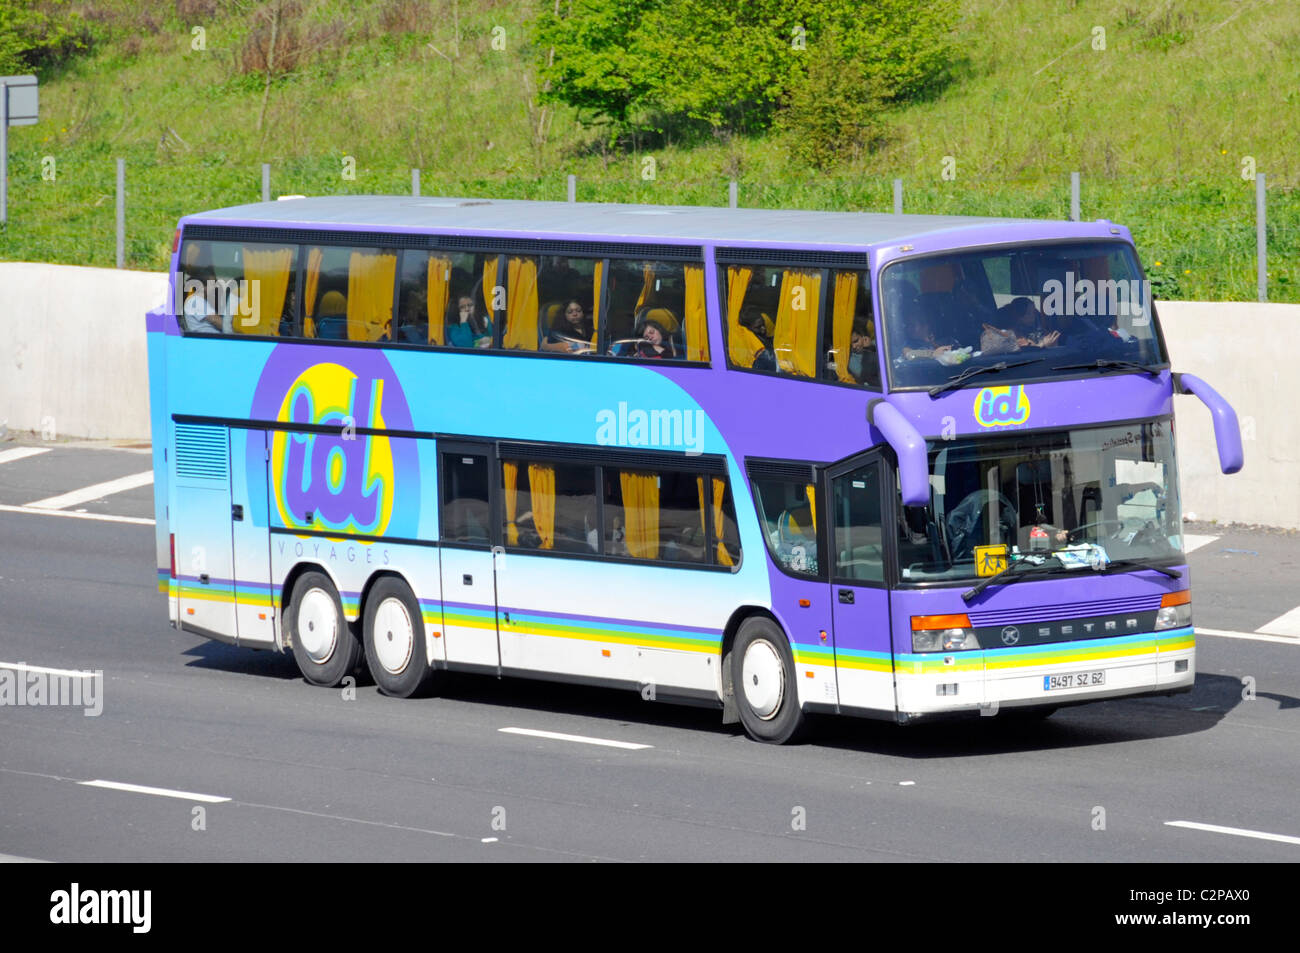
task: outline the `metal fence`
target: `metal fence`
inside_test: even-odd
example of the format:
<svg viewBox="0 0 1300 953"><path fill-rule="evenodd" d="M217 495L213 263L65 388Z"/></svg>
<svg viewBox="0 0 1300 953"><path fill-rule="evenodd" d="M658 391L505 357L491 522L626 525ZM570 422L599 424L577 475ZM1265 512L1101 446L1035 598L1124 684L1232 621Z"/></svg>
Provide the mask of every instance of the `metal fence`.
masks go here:
<svg viewBox="0 0 1300 953"><path fill-rule="evenodd" d="M1017 186L966 177L976 188L893 179L821 178L810 183L734 179L684 180L647 174L644 163L633 174L619 173L581 178L575 175L529 177L498 175L470 179L430 176L430 194L485 195L489 197L680 204L726 204L730 207L832 207L859 211L1005 215L1082 220L1087 205L1091 215L1103 210L1111 194L1138 194L1139 185L1104 179L1090 184L1076 171L1059 188L1024 187L1023 201L988 202L986 193L1000 189L1014 195ZM143 167L136 182L124 159L114 159L112 253L109 257L101 208L108 204L96 170L77 170L94 181L86 189L96 200L73 203L40 226L25 225L20 194L15 215L1 233L0 256L12 258L11 249L30 259L157 268L164 266L176 220L185 212L299 194L408 194L393 172L348 178L346 165L336 188L322 188L321 176L305 175L301 163L278 172L267 162L238 184L239 170L223 169L222 181L209 189L195 181L192 208L179 209L170 204L149 201L157 176L168 174L166 169ZM1253 257L1255 298L1269 301L1268 255L1270 239L1290 268L1300 251L1300 206L1270 227L1265 173L1254 175L1254 248L1249 249L1249 205L1244 195L1225 209L1211 247L1197 253L1205 268L1221 266L1230 256L1236 263L1236 286L1244 297L1249 283L1241 268ZM409 169L409 195L423 195L421 168ZM1300 293L1283 275L1280 299L1300 300ZM1177 186L1146 203L1177 200ZM1138 238L1145 249L1162 244ZM1296 193L1286 190L1277 196L1293 200ZM1134 225L1115 213L1105 216ZM40 229L40 235L25 234L24 229Z"/></svg>

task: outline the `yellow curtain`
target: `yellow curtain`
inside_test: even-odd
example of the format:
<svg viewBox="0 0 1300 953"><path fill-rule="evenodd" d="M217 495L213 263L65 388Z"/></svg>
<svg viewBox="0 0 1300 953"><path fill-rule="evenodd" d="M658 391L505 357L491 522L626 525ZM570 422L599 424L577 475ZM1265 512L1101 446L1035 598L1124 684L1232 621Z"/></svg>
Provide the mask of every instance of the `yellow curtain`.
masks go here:
<svg viewBox="0 0 1300 953"><path fill-rule="evenodd" d="M430 255L428 262L427 274L428 286L427 293L428 343L442 346L445 342L445 322L449 300L451 260Z"/></svg>
<svg viewBox="0 0 1300 953"><path fill-rule="evenodd" d="M818 344L816 340L820 297L820 272L787 270L784 272L773 345L779 370L804 377L814 377ZM802 306L795 308L797 300Z"/></svg>
<svg viewBox="0 0 1300 953"><path fill-rule="evenodd" d="M706 510L705 487L704 488L705 478L702 476L697 476L697 487L699 502L699 507L701 538L703 538L706 531L706 519L705 514Z"/></svg>
<svg viewBox="0 0 1300 953"><path fill-rule="evenodd" d="M496 310L493 303L494 293L497 281L498 258L494 256L487 259L484 264L482 287L486 311L494 322L496 319Z"/></svg>
<svg viewBox="0 0 1300 953"><path fill-rule="evenodd" d="M353 251L350 255L347 306L347 336L350 341L378 341L391 336L393 297L397 257L394 253Z"/></svg>
<svg viewBox="0 0 1300 953"><path fill-rule="evenodd" d="M645 263L643 266L643 286L637 301L636 309L639 309L648 303L653 298L655 271L653 263Z"/></svg>
<svg viewBox="0 0 1300 953"><path fill-rule="evenodd" d="M594 350L598 348L601 315L600 310L601 289L604 265L604 260L596 262L594 267L593 288L593 334L591 340L591 345Z"/></svg>
<svg viewBox="0 0 1300 953"><path fill-rule="evenodd" d="M316 303L316 299L323 256L323 251L319 248L312 248L308 255L304 297L304 336L310 338L316 337L316 328L314 318Z"/></svg>
<svg viewBox="0 0 1300 953"><path fill-rule="evenodd" d="M555 467L538 464L528 464L528 471L530 486L531 506L536 530L540 538L540 549L552 549L554 544L555 511L556 507L555 488Z"/></svg>
<svg viewBox="0 0 1300 953"><path fill-rule="evenodd" d="M813 483L806 485L806 494L809 505L813 531L815 534L817 526L816 517L815 486Z"/></svg>
<svg viewBox="0 0 1300 953"><path fill-rule="evenodd" d="M858 287L858 273L849 271L836 273L832 333L832 344L835 354L835 367L838 380L847 383L857 383L849 369L849 360L851 352L851 334L857 299Z"/></svg>
<svg viewBox="0 0 1300 953"><path fill-rule="evenodd" d="M703 266L686 265L685 270L685 312L684 319L687 350L687 359L693 361L709 361L708 336L705 305L705 279Z"/></svg>
<svg viewBox="0 0 1300 953"><path fill-rule="evenodd" d="M749 267L730 266L727 270L728 276L727 306L728 352L731 363L737 367L748 368L752 366L758 353L763 350L763 344L756 335L747 328L740 325L739 318L749 284L753 276L753 269Z"/></svg>
<svg viewBox="0 0 1300 953"><path fill-rule="evenodd" d="M636 558L655 559L659 553L659 489L657 475L633 473L619 471L625 520L625 538L628 554Z"/></svg>
<svg viewBox="0 0 1300 953"><path fill-rule="evenodd" d="M716 558L719 565L734 566L734 560L724 544L725 520L723 505L726 487L725 481L715 477L712 484L713 496L713 504L712 508L716 543Z"/></svg>
<svg viewBox="0 0 1300 953"><path fill-rule="evenodd" d="M241 301L236 314L232 316L232 326L236 333L269 336L278 336L294 255L292 247L287 247L259 250L243 247L244 273L249 289L258 288L256 293Z"/></svg>
<svg viewBox="0 0 1300 953"><path fill-rule="evenodd" d="M507 543L512 546L518 545L517 509L518 495L517 479L518 475L518 464L503 461L502 465L503 473L505 514Z"/></svg>
<svg viewBox="0 0 1300 953"><path fill-rule="evenodd" d="M508 263L506 332L503 342L503 348L537 351L538 347L538 322L539 312L537 278L537 261L531 258L511 257Z"/></svg>

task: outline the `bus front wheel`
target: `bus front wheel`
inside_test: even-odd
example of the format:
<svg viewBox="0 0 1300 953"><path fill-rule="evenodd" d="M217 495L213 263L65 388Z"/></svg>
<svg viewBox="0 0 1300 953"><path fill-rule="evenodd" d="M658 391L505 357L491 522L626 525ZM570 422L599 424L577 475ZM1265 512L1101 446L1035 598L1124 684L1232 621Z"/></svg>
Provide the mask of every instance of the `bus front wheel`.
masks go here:
<svg viewBox="0 0 1300 953"><path fill-rule="evenodd" d="M334 687L355 670L361 654L360 646L344 616L338 591L328 577L318 572L306 572L295 584L285 617L295 660L305 679L315 685Z"/></svg>
<svg viewBox="0 0 1300 953"><path fill-rule="evenodd" d="M386 577L376 582L368 597L364 614L363 641L368 669L381 691L390 696L410 697L419 693L430 681L433 673L428 663L423 617L418 602L408 586L396 578Z"/></svg>
<svg viewBox="0 0 1300 953"><path fill-rule="evenodd" d="M778 625L765 617L751 617L742 623L732 650L732 683L736 706L742 724L751 738L760 742L782 744L797 740L805 726L805 717L799 705L793 660L788 640Z"/></svg>

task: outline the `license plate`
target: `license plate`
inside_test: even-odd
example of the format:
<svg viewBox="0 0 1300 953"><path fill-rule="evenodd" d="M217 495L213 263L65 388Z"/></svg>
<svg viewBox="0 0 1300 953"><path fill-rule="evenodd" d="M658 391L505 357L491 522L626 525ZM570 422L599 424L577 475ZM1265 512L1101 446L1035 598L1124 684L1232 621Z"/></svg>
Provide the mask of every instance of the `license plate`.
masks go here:
<svg viewBox="0 0 1300 953"><path fill-rule="evenodd" d="M1045 691L1101 686L1105 684L1105 670L1083 672L1044 676L1044 682L1043 687Z"/></svg>

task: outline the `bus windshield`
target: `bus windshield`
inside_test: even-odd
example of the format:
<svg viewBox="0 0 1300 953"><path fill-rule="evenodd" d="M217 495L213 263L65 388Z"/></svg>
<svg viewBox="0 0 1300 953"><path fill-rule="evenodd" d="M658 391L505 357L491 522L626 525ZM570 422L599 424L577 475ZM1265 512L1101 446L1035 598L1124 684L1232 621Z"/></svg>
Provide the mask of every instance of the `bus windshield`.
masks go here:
<svg viewBox="0 0 1300 953"><path fill-rule="evenodd" d="M1166 359L1152 319L1150 295L1131 246L1120 242L1093 241L997 248L907 260L885 266L880 279L889 371L893 389L944 385L959 373L1004 362L1016 366L981 378L981 383L1074 376L1097 361L1126 361L1148 366L1163 364Z"/></svg>
<svg viewBox="0 0 1300 953"><path fill-rule="evenodd" d="M900 568L902 581L965 580L988 574L1010 563L1027 562L1058 570L1102 569L1111 563L1130 561L1165 563L1182 555L1178 488L1171 422L1166 420L1147 423L1071 430L1062 432L929 443L931 498L929 507L904 509L900 528Z"/></svg>

